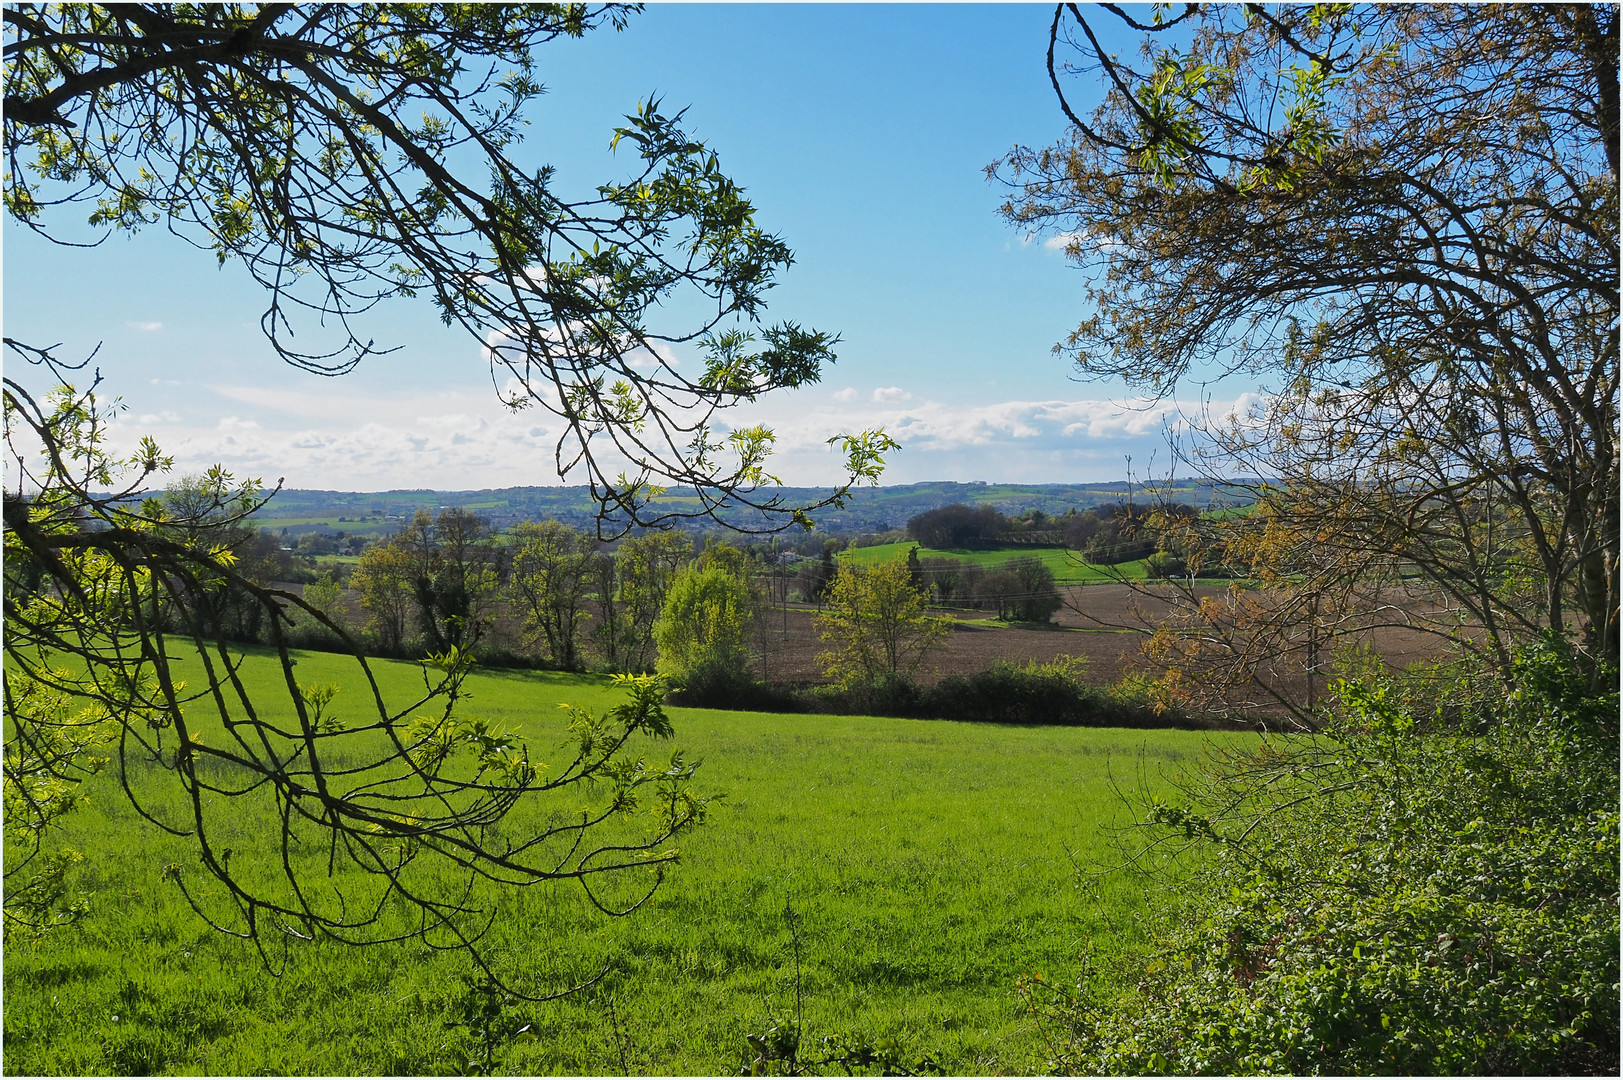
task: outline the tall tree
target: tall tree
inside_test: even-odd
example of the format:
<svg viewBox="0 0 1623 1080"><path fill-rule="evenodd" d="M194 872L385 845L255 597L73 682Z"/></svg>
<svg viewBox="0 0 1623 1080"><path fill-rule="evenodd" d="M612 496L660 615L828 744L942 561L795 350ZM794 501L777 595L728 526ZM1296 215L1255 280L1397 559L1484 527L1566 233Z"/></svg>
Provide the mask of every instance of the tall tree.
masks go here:
<svg viewBox="0 0 1623 1080"><path fill-rule="evenodd" d="M510 578L510 592L524 614L526 625L535 637L545 643L550 661L561 670L574 671L583 666L578 633L587 613L585 607L593 545L584 534L564 524L552 520L521 523L511 531L515 547Z"/></svg>
<svg viewBox="0 0 1623 1080"><path fill-rule="evenodd" d="M386 654L398 653L406 644L410 617L415 607L415 595L412 585L412 556L399 536L365 548L351 577L351 585L358 591L361 604L368 614L367 630L374 635Z"/></svg>
<svg viewBox="0 0 1623 1080"><path fill-rule="evenodd" d="M617 548L615 554L627 635L625 662L628 671L652 671L656 660L655 626L664 608L666 596L675 577L692 556L692 542L686 534L673 530L660 530L625 539Z"/></svg>
<svg viewBox="0 0 1623 1080"><path fill-rule="evenodd" d="M1279 479L1273 528L1296 530L1329 576L1425 581L1442 617L1413 617L1464 648L1481 648L1507 673L1513 646L1548 626L1577 633L1597 673L1619 659L1618 10L1612 5L1192 6L1144 22L1110 5L1096 17L1066 3L1054 9L1048 68L1070 130L1054 147L1016 149L990 171L1016 185L1003 213L1014 225L1064 235L1070 260L1090 273L1089 314L1058 348L1088 376L1117 377L1157 395L1233 372L1272 380L1264 406L1208 425L1209 469ZM1096 26L1104 19L1144 33L1143 60L1112 51ZM1073 105L1074 73L1103 93L1091 113Z"/></svg>
<svg viewBox="0 0 1623 1080"><path fill-rule="evenodd" d="M620 599L619 565L612 551L595 551L589 557L583 574L586 598L593 607L595 617L591 630L591 637L609 671L619 672L626 669L626 653L631 627L624 614Z"/></svg>
<svg viewBox="0 0 1623 1080"><path fill-rule="evenodd" d="M437 652L452 648L468 649L479 642L493 615L498 596L500 577L500 552L488 521L460 507L447 507L430 521L426 511L420 510L407 533L418 561L413 583L421 628L430 647Z"/></svg>

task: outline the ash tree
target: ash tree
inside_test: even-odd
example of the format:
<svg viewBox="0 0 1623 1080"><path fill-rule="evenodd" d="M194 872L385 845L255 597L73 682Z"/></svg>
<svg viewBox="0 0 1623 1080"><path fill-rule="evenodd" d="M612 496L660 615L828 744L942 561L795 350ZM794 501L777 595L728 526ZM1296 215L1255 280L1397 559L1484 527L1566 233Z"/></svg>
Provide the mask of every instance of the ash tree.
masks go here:
<svg viewBox="0 0 1623 1080"><path fill-rule="evenodd" d="M761 426L717 433L714 412L769 391L816 383L837 337L789 322L763 323L766 295L793 257L786 243L757 223L755 208L712 151L655 100L642 102L611 139L629 174L573 200L557 189L551 169L521 152L526 110L540 95L541 46L607 25L619 28L636 9L619 5L130 5L9 6L4 13L6 208L13 222L64 243L82 240L69 218L78 210L100 234L162 226L244 271L266 290L261 326L278 355L305 370L336 376L381 352L360 318L387 298L421 296L486 352L512 409L546 409L561 423L553 461L560 473L581 469L600 506L621 528L674 516L704 516L727 498L787 522L800 510L760 491L774 436ZM888 439L870 431L842 437L851 479L873 479ZM702 497L691 510L650 510L650 484L690 484ZM677 372L672 345L691 346L706 358L692 378ZM699 316L683 324L659 310L674 300Z"/></svg>
<svg viewBox="0 0 1623 1080"><path fill-rule="evenodd" d="M836 336L763 316L766 295L793 257L705 144L657 101L644 101L611 138L626 174L573 198L519 141L547 43L622 24L636 9L614 5L84 5L10 5L3 11L5 207L12 224L67 245L163 227L264 287L263 334L284 361L332 377L389 350L367 331L367 315L386 301L417 296L485 351L509 407L550 411L560 432L552 465L585 475L610 532L672 516L649 505L658 483L692 486L699 498L674 515L706 515L725 500L751 506L781 525L809 520L767 490L773 433L759 426L718 434L716 411L818 379ZM297 597L253 583L205 532L178 536L139 493L169 462L151 442L122 460L106 447L106 404L57 346L8 339L5 632L7 916L40 926L73 916L66 857L47 851L50 831L112 748L178 792L189 813L169 817L126 788L148 820L193 842L204 872L173 875L206 919L264 945L320 936L356 942L412 937L473 951L493 919L488 888L573 878L607 909L634 908L641 894L594 886L674 859L669 841L703 814L680 757L661 768L624 755L631 740L669 735L656 681L627 680L628 702L600 718L571 713L573 757L544 770L517 735L456 714L474 613L434 606L440 651L426 664L423 699L404 709L386 703L353 640ZM222 589L257 604L283 675L274 701L251 695L209 599ZM356 680L345 697L298 683L286 645L291 608L323 625L356 653ZM222 821L251 822L259 799L270 823L257 852L324 851L265 871L217 847ZM395 566L375 566L367 599L382 639L399 643L415 596L400 596ZM878 431L837 436L852 481L875 479L891 441ZM520 837L508 815L551 794L580 810ZM312 892L306 884L337 866L355 883ZM673 345L704 357L692 377L675 369ZM50 396L29 392L22 369L59 386Z"/></svg>
<svg viewBox="0 0 1623 1080"><path fill-rule="evenodd" d="M1160 8L1145 20L1109 5L1093 13L1062 3L1052 21L1047 68L1069 128L1052 147L1017 147L988 171L1013 187L1003 215L1019 228L1065 236L1069 260L1088 273L1087 314L1057 348L1087 376L1117 378L1160 397L1235 373L1267 380L1265 404L1240 414L1208 416L1203 440L1183 449L1206 472L1277 478L1258 494L1262 515L1230 519L1297 554L1270 610L1233 610L1230 628L1290 637L1307 595L1332 594L1367 613L1351 633L1389 622L1416 626L1509 672L1514 651L1547 626L1575 636L1591 672L1615 667L1618 657L1618 24L1614 6L1232 6ZM1105 24L1142 33L1142 53L1117 55L1106 46ZM1207 550L1220 549L1224 522L1208 521ZM1190 596L1190 626L1211 619ZM1212 656L1249 646L1213 640Z"/></svg>

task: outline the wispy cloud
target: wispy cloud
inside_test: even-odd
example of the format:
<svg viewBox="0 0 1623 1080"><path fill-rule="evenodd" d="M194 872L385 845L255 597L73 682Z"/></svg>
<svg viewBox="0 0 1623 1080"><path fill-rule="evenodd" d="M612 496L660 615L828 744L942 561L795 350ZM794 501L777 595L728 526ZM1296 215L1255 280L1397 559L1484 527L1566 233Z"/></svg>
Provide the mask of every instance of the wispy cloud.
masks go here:
<svg viewBox="0 0 1623 1080"><path fill-rule="evenodd" d="M876 403L888 404L908 401L912 399L912 394L901 387L877 387L872 393L872 401Z"/></svg>
<svg viewBox="0 0 1623 1080"><path fill-rule="evenodd" d="M128 321L126 325L134 329L149 332L153 332L161 330L164 324L160 321Z"/></svg>
<svg viewBox="0 0 1623 1080"><path fill-rule="evenodd" d="M857 396L857 391L851 387L847 387L834 392L831 396L834 401L844 403L853 401Z"/></svg>

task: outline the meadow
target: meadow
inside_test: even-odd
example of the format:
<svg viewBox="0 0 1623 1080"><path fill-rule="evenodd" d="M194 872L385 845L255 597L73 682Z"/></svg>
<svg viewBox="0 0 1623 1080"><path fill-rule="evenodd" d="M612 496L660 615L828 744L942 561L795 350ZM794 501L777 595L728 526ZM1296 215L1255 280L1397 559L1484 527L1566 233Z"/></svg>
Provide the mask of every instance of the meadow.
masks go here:
<svg viewBox="0 0 1623 1080"><path fill-rule="evenodd" d="M1145 560L1136 560L1113 565L1101 565L1084 562L1074 550L1063 547L1016 546L988 549L936 549L920 546L911 541L848 549L840 557L867 564L879 564L905 558L909 549L918 546L918 558L949 558L986 567L995 567L1022 557L1035 557L1054 573L1056 583L1062 586L1092 584L1143 579L1146 575Z"/></svg>
<svg viewBox="0 0 1623 1080"><path fill-rule="evenodd" d="M1212 741L1255 738L1168 731L1005 727L947 722L672 709L677 745L703 760L698 787L719 795L707 822L684 840L682 861L648 906L621 920L601 915L570 882L506 893L487 945L494 964L530 990L555 989L611 968L595 987L548 1005L508 1002L499 1018L505 1032L529 1024L522 1039L495 1044L489 1060L466 1020L472 967L465 956L415 942L358 949L324 941L291 947L280 974L270 971L251 945L206 928L161 873L167 863L196 866L184 840L165 836L129 809L110 770L96 781L90 803L67 820L67 837L86 857L77 874L94 904L83 922L36 940L8 931L4 960L4 1042L7 1073L424 1074L494 1070L519 1073L735 1073L746 1053L745 1035L802 1012L808 1050L824 1035L894 1040L912 1057L930 1053L949 1073L1026 1072L1042 1067L1043 1048L1012 990L1022 974L1073 979L1084 955L1107 962L1144 941L1156 904L1147 883L1118 872L1079 876L1073 863L1107 865L1126 812L1118 788L1159 790L1169 774L1196 761ZM539 757L561 738L560 700L601 710L618 699L601 677L487 670L471 677L463 710L523 729ZM353 681L341 656L299 653L299 681ZM379 684L392 702L422 685L416 665L378 662ZM250 858L275 827L244 815L236 858ZM261 701L273 701L275 666L255 655L245 668ZM164 807L163 774L132 765L129 783ZM801 958L798 982L787 907L798 916Z"/></svg>

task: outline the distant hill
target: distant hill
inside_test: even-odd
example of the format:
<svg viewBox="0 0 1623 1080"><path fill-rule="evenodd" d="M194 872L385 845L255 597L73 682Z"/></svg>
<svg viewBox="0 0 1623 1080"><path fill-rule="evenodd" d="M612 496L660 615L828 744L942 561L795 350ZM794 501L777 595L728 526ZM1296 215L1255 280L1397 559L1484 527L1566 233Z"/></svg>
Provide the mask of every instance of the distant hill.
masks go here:
<svg viewBox="0 0 1623 1080"><path fill-rule="evenodd" d="M280 491L253 519L263 528L285 529L291 536L307 532L341 530L353 533L393 532L422 508L431 511L454 506L467 508L504 527L526 520L556 519L582 528L593 523L596 508L585 485L445 491L423 489L365 493L297 489ZM945 481L855 489L846 507L821 509L811 515L821 530L845 533L901 528L914 515L952 503L989 504L1011 516L1035 508L1052 515L1112 502L1163 497L1203 507L1249 501L1233 489L1194 480L1174 480L1169 483L1017 484L960 483ZM788 505L804 505L825 497L827 489L786 487L778 490ZM696 496L674 488L655 502L674 508L696 502ZM735 526L763 525L761 515L745 510L725 514ZM706 527L709 523L701 520L692 527Z"/></svg>

